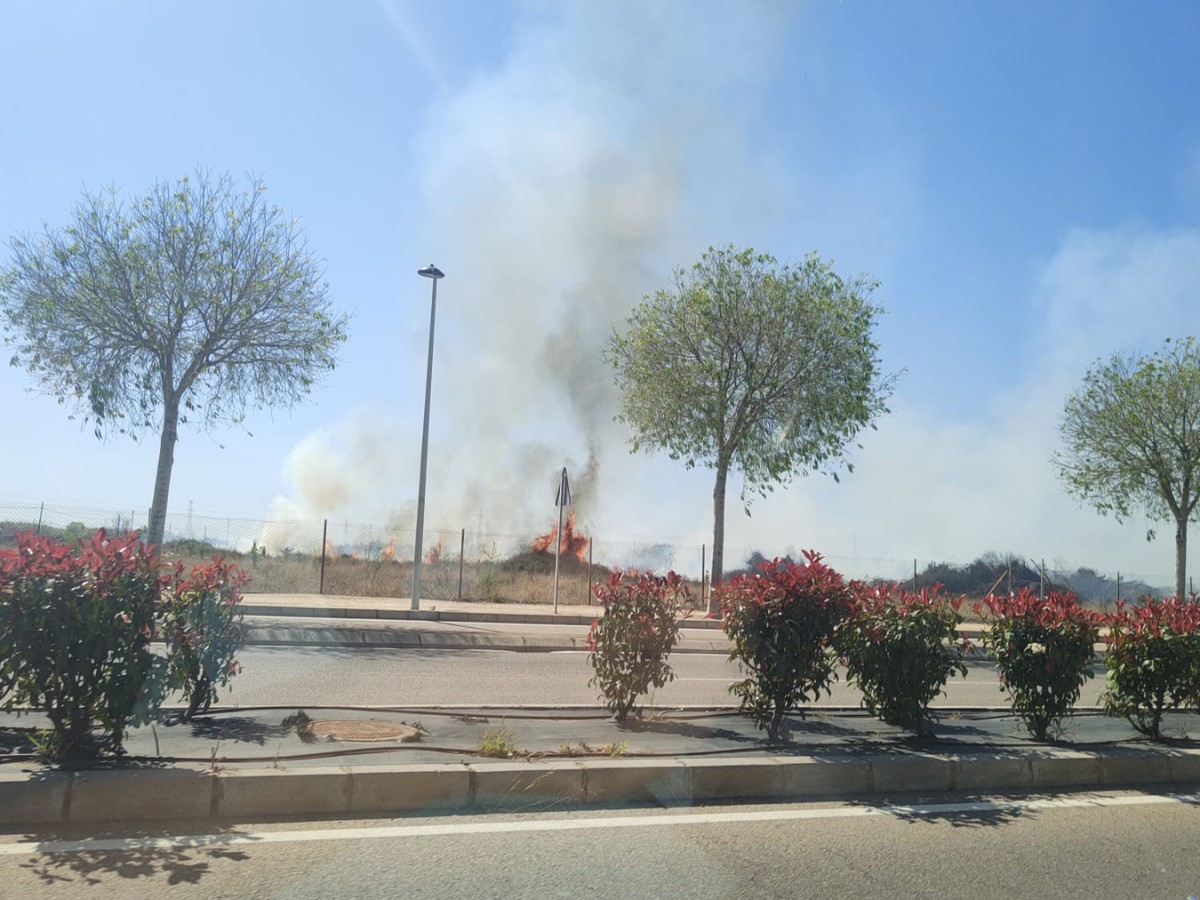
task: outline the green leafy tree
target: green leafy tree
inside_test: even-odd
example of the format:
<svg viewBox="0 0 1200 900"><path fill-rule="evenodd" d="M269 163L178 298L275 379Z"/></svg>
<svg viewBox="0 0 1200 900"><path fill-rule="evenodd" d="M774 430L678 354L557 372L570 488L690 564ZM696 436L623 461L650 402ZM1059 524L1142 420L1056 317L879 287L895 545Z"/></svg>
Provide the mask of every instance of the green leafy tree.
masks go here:
<svg viewBox="0 0 1200 900"><path fill-rule="evenodd" d="M194 177L156 184L143 196L124 202L115 190L83 196L70 225L10 239L11 263L0 272L0 318L15 352L11 363L26 368L41 390L93 424L98 438L116 432L137 436L158 429L159 453L146 538L150 544L162 542L178 425L189 422L200 429L241 422L248 408L287 407L299 401L336 362L335 350L345 337L346 317L331 313L319 263L311 254L294 219L265 201L265 185L255 178L243 191L228 174L213 176L199 170Z"/></svg>
<svg viewBox="0 0 1200 900"><path fill-rule="evenodd" d="M1059 425L1064 447L1052 457L1069 494L1122 521L1139 509L1153 520L1174 522L1176 558L1174 591L1177 597L1185 597L1188 523L1200 499L1200 349L1192 338L1166 342L1162 350L1147 356L1118 354L1088 370L1079 389L1068 397Z"/></svg>
<svg viewBox="0 0 1200 900"><path fill-rule="evenodd" d="M835 470L856 434L885 411L895 377L882 377L873 327L882 310L869 300L877 283L863 276L847 282L833 271L830 263L810 253L799 265L780 265L771 256L732 247L710 249L689 269L676 269L673 286L651 294L629 315L624 332L612 335L607 354L624 401L619 419L633 427L633 447L660 450L692 467L700 463L715 469L712 579L718 586L722 578L726 481L731 470L742 473L744 504L750 493L764 494L796 474Z"/></svg>

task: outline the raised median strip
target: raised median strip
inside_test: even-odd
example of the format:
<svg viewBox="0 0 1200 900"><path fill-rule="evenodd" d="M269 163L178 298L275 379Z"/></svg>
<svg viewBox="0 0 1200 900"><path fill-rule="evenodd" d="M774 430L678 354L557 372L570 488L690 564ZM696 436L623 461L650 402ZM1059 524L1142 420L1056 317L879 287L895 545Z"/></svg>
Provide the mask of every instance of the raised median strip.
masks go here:
<svg viewBox="0 0 1200 900"><path fill-rule="evenodd" d="M457 650L499 650L517 652L583 651L587 649L586 629L574 628L575 633L555 632L504 631L485 627L467 627L462 623L387 622L382 620L369 625L337 620L272 617L247 617L244 626L245 643L253 645L323 646ZM672 652L729 654L729 644L722 632L705 632L688 633Z"/></svg>
<svg viewBox="0 0 1200 900"><path fill-rule="evenodd" d="M1098 752L1053 748L950 754L907 752L730 758L604 759L225 770L190 766L117 770L0 772L0 826L12 830L61 825L187 819L260 819L287 816L387 815L436 810L541 810L550 805L629 804L687 805L722 800L780 800L953 791L984 792L1155 785L1200 786L1200 750L1189 748L1137 747Z"/></svg>

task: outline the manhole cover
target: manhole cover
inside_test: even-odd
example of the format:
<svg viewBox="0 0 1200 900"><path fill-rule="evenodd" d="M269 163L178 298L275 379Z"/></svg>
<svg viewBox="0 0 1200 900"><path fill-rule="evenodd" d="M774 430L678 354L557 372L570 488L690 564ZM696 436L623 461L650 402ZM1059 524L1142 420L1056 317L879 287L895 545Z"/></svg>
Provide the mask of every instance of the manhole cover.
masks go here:
<svg viewBox="0 0 1200 900"><path fill-rule="evenodd" d="M337 741L369 742L378 741L398 741L403 742L420 740L421 730L408 724L369 720L320 720L311 722L309 731L314 737Z"/></svg>

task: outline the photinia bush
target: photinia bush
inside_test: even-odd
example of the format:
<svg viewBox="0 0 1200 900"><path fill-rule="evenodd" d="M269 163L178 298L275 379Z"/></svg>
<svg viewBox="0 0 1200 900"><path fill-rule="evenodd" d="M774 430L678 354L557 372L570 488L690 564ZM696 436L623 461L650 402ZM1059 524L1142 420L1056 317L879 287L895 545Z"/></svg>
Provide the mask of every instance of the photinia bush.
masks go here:
<svg viewBox="0 0 1200 900"><path fill-rule="evenodd" d="M1073 593L1050 592L1042 600L1037 593L1026 588L1013 595L985 597L975 609L989 621L982 642L995 660L1000 671L1001 689L1009 695L1012 709L1038 741L1046 741L1049 728L1058 726L1078 699L1083 683L1092 676L1094 649L1103 616L1080 607Z"/></svg>
<svg viewBox="0 0 1200 900"><path fill-rule="evenodd" d="M17 549L0 551L0 701L4 710L42 709L53 725L41 748L46 759L59 760L93 757L105 749L120 753L127 726L145 722L161 695L160 660L150 649L163 583L156 558L141 543L136 534L110 538L103 530L73 547L28 533L17 536ZM92 729L99 725L99 741Z"/></svg>
<svg viewBox="0 0 1200 900"><path fill-rule="evenodd" d="M1161 722L1165 710L1200 701L1200 606L1193 597L1190 602L1171 598L1159 600L1148 598L1131 607L1118 600L1116 612L1110 616L1106 655L1108 669L1107 686L1103 699L1106 715L1125 717L1138 732L1155 740L1161 739Z"/></svg>
<svg viewBox="0 0 1200 900"><path fill-rule="evenodd" d="M166 593L162 631L168 651L168 686L182 692L187 705L181 721L189 721L198 713L207 711L217 697L218 688L225 685L240 669L235 657L243 642L241 603L241 591L248 577L246 572L216 558L211 563L195 565L185 578L181 561L175 564L173 582Z"/></svg>
<svg viewBox="0 0 1200 900"><path fill-rule="evenodd" d="M596 585L596 594L605 612L593 622L588 637L589 661L595 673L588 685L599 686L607 707L618 721L625 720L639 697L653 687L660 688L675 677L667 661L670 651L679 639L679 621L690 602L690 593L678 574L671 572L665 577L617 571L611 574L606 585Z"/></svg>
<svg viewBox="0 0 1200 900"><path fill-rule="evenodd" d="M777 559L759 564L760 574L736 576L717 592L723 611L723 627L733 644L730 660L737 660L748 677L730 686L730 691L741 698L741 708L750 713L758 728L766 730L769 741L787 738L786 716L801 703L816 699L835 680L835 660L830 650L832 635L851 607L851 593L838 573L823 563L818 553L805 551L806 563L801 565Z"/></svg>
<svg viewBox="0 0 1200 900"><path fill-rule="evenodd" d="M912 594L898 586L878 587L852 582L852 598L849 616L837 628L833 645L846 664L848 681L861 689L864 708L887 723L913 731L919 736L929 736L933 719L929 706L955 672L967 675L963 656L968 646L957 633L963 617L958 613L964 599L939 595L939 586Z"/></svg>

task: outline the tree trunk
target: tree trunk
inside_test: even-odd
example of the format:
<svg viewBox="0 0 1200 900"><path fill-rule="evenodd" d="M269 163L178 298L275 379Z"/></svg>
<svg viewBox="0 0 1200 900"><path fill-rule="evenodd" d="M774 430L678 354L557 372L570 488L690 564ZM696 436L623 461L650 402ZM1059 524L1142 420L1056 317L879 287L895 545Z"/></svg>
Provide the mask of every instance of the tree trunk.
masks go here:
<svg viewBox="0 0 1200 900"><path fill-rule="evenodd" d="M163 424L160 436L159 455L145 544L161 549L163 539L173 462L174 447L177 439L179 404L178 398L168 398L164 404Z"/></svg>
<svg viewBox="0 0 1200 900"><path fill-rule="evenodd" d="M1176 522L1175 540L1176 552L1175 579L1175 596L1182 599L1186 596L1186 568L1187 546L1187 528L1188 520L1186 516L1176 516Z"/></svg>
<svg viewBox="0 0 1200 900"><path fill-rule="evenodd" d="M712 575L711 584L714 589L721 585L723 572L724 521L726 485L729 463L719 458L713 495L714 503L714 530L712 560ZM707 612L714 613L719 612L720 604L714 593L710 592Z"/></svg>

